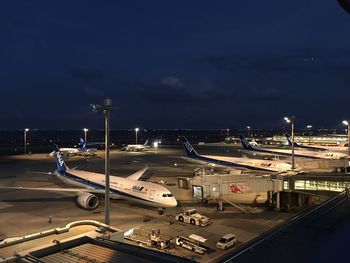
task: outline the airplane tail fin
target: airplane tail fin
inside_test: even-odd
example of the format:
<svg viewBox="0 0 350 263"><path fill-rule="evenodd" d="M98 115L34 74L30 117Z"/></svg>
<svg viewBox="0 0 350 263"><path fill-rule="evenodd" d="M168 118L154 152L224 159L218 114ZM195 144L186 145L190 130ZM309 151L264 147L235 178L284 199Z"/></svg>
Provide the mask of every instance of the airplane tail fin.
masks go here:
<svg viewBox="0 0 350 263"><path fill-rule="evenodd" d="M186 137L182 137L182 142L187 155L187 156L192 157L197 157L198 155L197 153L190 143L187 139Z"/></svg>
<svg viewBox="0 0 350 263"><path fill-rule="evenodd" d="M291 146L292 146L292 142L291 137L288 133L285 133L286 139L287 137L288 145ZM298 143L294 142L294 146L297 147L299 146Z"/></svg>
<svg viewBox="0 0 350 263"><path fill-rule="evenodd" d="M147 146L148 144L148 139L147 139L144 144L144 146Z"/></svg>
<svg viewBox="0 0 350 263"><path fill-rule="evenodd" d="M247 139L242 135L240 135L240 140L242 145L244 149L249 150L255 150L253 146L251 146Z"/></svg>
<svg viewBox="0 0 350 263"><path fill-rule="evenodd" d="M81 149L84 151L86 151L87 150L86 145L86 141L85 143L84 139L80 138Z"/></svg>
<svg viewBox="0 0 350 263"><path fill-rule="evenodd" d="M63 172L67 170L68 168L65 163L62 155L57 145L55 145L54 148L54 154L56 161L57 171L59 172Z"/></svg>

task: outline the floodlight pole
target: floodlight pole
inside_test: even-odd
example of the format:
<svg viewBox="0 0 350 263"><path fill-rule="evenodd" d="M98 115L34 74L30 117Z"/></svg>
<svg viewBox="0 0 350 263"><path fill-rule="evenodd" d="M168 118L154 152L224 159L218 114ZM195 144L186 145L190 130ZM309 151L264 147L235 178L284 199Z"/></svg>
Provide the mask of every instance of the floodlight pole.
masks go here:
<svg viewBox="0 0 350 263"><path fill-rule="evenodd" d="M87 135L88 129L86 128L83 129L84 133L84 140L86 144L87 142Z"/></svg>
<svg viewBox="0 0 350 263"><path fill-rule="evenodd" d="M294 118L291 118L291 123L292 133L291 131L292 135L292 167L291 167L293 171L295 169L295 165L294 152Z"/></svg>
<svg viewBox="0 0 350 263"><path fill-rule="evenodd" d="M350 158L350 130L349 132L350 124L350 120L346 122L348 122L347 128L348 142L348 155Z"/></svg>
<svg viewBox="0 0 350 263"><path fill-rule="evenodd" d="M135 128L135 143L137 146L137 136L139 129L140 128Z"/></svg>
<svg viewBox="0 0 350 263"><path fill-rule="evenodd" d="M109 154L110 148L110 144L109 129L110 131L109 122L109 112L112 105L112 103L111 99L105 99L103 108L105 125L105 223L106 225L110 225L110 176L109 178L110 170L110 159Z"/></svg>
<svg viewBox="0 0 350 263"><path fill-rule="evenodd" d="M291 169L293 170L295 169L295 165L294 150L294 125L295 117L293 116L289 117L284 117L284 119L286 122L291 124L291 128L292 150L292 165Z"/></svg>
<svg viewBox="0 0 350 263"><path fill-rule="evenodd" d="M26 128L24 130L24 155L26 155L27 151L27 133L29 130L30 129Z"/></svg>

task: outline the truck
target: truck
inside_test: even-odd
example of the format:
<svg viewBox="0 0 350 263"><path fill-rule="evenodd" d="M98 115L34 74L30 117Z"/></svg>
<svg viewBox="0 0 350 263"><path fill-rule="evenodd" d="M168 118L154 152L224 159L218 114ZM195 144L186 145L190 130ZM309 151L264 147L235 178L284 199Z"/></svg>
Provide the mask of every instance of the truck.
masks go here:
<svg viewBox="0 0 350 263"><path fill-rule="evenodd" d="M207 252L207 249L204 247L200 245L200 243L204 243L207 239L204 238L200 236L193 234L191 235L188 236L190 237L178 236L176 239L176 245L180 246L187 249L195 252L202 255Z"/></svg>
<svg viewBox="0 0 350 263"><path fill-rule="evenodd" d="M124 234L124 238L131 241L138 243L141 246L146 246L148 247L157 249L162 250L170 248L170 243L171 239L165 236L160 234L159 228L157 233L154 229L150 232L145 231L138 229L133 229L128 231Z"/></svg>
<svg viewBox="0 0 350 263"><path fill-rule="evenodd" d="M181 222L188 223L199 226L207 226L211 224L212 223L210 219L209 218L198 213L196 209L192 208L194 209L188 209L184 211L184 212L177 215L176 215L175 219Z"/></svg>

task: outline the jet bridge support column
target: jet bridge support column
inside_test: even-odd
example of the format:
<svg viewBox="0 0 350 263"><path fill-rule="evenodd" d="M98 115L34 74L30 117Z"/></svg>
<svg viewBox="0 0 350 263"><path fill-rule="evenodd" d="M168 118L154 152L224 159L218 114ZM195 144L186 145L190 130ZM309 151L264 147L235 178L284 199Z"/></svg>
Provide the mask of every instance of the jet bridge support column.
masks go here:
<svg viewBox="0 0 350 263"><path fill-rule="evenodd" d="M276 208L279 209L280 209L280 192L277 192L276 195Z"/></svg>

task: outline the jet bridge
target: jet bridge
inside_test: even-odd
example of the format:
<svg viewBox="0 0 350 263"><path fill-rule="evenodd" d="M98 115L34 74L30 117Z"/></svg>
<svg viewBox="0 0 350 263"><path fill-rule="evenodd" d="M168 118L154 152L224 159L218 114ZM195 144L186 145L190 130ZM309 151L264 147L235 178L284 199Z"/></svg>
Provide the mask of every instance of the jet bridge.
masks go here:
<svg viewBox="0 0 350 263"><path fill-rule="evenodd" d="M189 183L192 189L192 193L194 198L203 200L216 199L223 196L232 195L251 193L270 192L278 192L283 190L283 181L279 179L272 179L269 174L263 175L250 175L246 174L238 175L234 175L214 173L208 173L204 169L201 174L197 173L197 176L189 179Z"/></svg>

